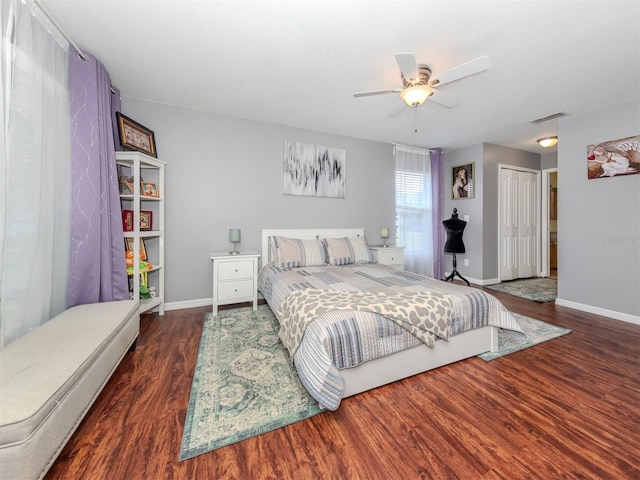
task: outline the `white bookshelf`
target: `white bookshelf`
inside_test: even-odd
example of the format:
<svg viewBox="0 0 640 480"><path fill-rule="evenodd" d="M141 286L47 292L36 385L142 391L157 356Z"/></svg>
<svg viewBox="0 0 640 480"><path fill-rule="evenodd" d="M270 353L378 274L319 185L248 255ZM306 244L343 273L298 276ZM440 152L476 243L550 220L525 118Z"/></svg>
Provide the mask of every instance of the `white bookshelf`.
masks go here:
<svg viewBox="0 0 640 480"><path fill-rule="evenodd" d="M147 261L154 267L147 271L149 287L155 287L156 297L148 299L140 299L139 312L157 311L160 315L164 315L165 282L164 275L164 243L165 213L164 197L165 193L165 162L140 152L128 151L116 152L116 161L123 174L132 179L133 194L120 194L120 198L123 212L127 209L133 211L133 230L124 232L125 241L131 239L134 247L133 274L129 275L130 293L134 299L139 299L140 291L140 248L135 248L143 239L147 256ZM151 211L152 230L140 230L140 224L141 212ZM141 186L141 181L154 183L157 188L158 197L143 194Z"/></svg>

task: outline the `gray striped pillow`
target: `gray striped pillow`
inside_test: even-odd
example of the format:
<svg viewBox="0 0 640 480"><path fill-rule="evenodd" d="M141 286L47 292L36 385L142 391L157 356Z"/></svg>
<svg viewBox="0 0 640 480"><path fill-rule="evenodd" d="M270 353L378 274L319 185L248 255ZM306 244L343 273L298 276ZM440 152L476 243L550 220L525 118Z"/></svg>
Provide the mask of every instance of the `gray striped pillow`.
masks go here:
<svg viewBox="0 0 640 480"><path fill-rule="evenodd" d="M313 240L308 240L274 236L273 240L276 252L276 266L282 268L292 268L313 266L326 265L326 256L324 246L321 240L317 239Z"/></svg>
<svg viewBox="0 0 640 480"><path fill-rule="evenodd" d="M359 263L371 263L373 260L368 244L365 237L345 237L341 238L326 238L323 240L328 252L329 262L332 265L345 265Z"/></svg>

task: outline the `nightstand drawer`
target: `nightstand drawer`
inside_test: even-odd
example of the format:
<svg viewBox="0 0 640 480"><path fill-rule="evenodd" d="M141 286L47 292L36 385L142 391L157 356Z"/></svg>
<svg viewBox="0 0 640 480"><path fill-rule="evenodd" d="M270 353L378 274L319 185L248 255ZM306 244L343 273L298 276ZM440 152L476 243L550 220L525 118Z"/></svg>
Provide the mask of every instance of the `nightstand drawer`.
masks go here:
<svg viewBox="0 0 640 480"><path fill-rule="evenodd" d="M259 254L252 252L246 252L235 255L227 253L213 253L211 257L213 264L212 314L216 317L220 305L240 303L252 301L253 305L253 310L257 310L257 275Z"/></svg>
<svg viewBox="0 0 640 480"><path fill-rule="evenodd" d="M370 248L374 261L382 265L387 265L399 270L404 270L404 247L392 246L387 247L379 246L370 246Z"/></svg>
<svg viewBox="0 0 640 480"><path fill-rule="evenodd" d="M254 260L241 260L239 261L221 262L219 266L218 277L218 281L223 281L247 278L252 278L254 273Z"/></svg>
<svg viewBox="0 0 640 480"><path fill-rule="evenodd" d="M218 302L226 302L232 300L252 298L255 294L255 287L253 278L245 280L231 281L218 283Z"/></svg>
<svg viewBox="0 0 640 480"><path fill-rule="evenodd" d="M378 251L378 262L382 264L391 265L401 265L403 262L403 252L394 251Z"/></svg>

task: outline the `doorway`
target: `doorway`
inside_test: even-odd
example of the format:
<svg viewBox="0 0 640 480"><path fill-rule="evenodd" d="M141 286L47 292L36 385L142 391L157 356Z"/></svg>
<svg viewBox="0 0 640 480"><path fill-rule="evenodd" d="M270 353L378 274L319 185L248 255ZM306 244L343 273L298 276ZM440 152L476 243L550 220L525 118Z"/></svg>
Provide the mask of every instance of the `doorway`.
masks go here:
<svg viewBox="0 0 640 480"><path fill-rule="evenodd" d="M558 178L557 167L550 169L546 169L542 171L542 214L541 231L544 232L541 255L542 260L541 265L541 275L553 278L557 278L558 267L557 248L558 244L557 225L558 197Z"/></svg>
<svg viewBox="0 0 640 480"><path fill-rule="evenodd" d="M500 262L499 269L500 281L537 277L540 272L540 236L539 221L541 217L540 200L540 171L506 165L499 165L499 256Z"/></svg>

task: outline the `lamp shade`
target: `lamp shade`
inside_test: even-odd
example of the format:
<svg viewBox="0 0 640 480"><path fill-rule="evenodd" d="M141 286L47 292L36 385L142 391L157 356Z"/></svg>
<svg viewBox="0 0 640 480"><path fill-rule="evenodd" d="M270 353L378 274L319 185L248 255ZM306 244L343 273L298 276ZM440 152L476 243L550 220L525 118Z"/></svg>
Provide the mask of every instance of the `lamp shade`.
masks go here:
<svg viewBox="0 0 640 480"><path fill-rule="evenodd" d="M389 228L387 227L382 227L380 231L380 237L383 238L388 238L389 236Z"/></svg>
<svg viewBox="0 0 640 480"><path fill-rule="evenodd" d="M546 148L550 148L554 146L558 143L558 137L556 136L548 136L550 137L546 137L538 139L537 142L541 147Z"/></svg>
<svg viewBox="0 0 640 480"><path fill-rule="evenodd" d="M405 88L401 93L401 97L407 105L412 106L416 106L420 105L425 102L428 97L432 94L432 91L427 87L423 85L419 85L411 87Z"/></svg>
<svg viewBox="0 0 640 480"><path fill-rule="evenodd" d="M241 230L239 229L229 229L229 241L233 243L237 243L241 241Z"/></svg>

